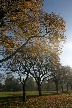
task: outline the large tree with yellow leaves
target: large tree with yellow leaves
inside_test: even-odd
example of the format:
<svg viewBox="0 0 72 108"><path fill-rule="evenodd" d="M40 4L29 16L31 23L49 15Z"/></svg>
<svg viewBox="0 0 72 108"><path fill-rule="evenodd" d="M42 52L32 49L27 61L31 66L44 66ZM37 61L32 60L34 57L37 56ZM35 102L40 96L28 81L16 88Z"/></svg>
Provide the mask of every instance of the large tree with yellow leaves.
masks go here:
<svg viewBox="0 0 72 108"><path fill-rule="evenodd" d="M28 53L32 55L30 56L34 56L38 54L52 54L50 53L57 55L55 54L60 54L62 46L66 39L64 34L65 30L66 23L65 22L63 18L58 15L57 15L53 13L49 14L43 11L42 8L43 4L43 0L3 0L2 1L0 5L0 51L3 57L4 57L1 61L0 59L0 63L9 59L14 56L17 52L30 52ZM12 33L12 36L9 36L8 33Z"/></svg>

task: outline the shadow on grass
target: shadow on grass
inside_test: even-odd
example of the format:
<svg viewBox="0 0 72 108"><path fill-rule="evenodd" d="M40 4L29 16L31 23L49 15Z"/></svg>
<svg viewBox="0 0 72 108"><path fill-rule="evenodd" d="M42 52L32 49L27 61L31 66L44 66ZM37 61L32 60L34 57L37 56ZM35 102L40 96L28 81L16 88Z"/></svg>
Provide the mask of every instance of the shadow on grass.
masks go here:
<svg viewBox="0 0 72 108"><path fill-rule="evenodd" d="M3 103L8 102L12 102L13 100L13 102L17 100L22 101L23 98L22 95L11 95L13 96L0 97L0 103L1 103L5 102ZM27 99L34 97L39 97L39 95L27 95L26 98ZM56 93L52 93L48 94L46 93L44 94L43 92L42 96L55 95L56 95Z"/></svg>
<svg viewBox="0 0 72 108"><path fill-rule="evenodd" d="M0 98L0 105L6 105L12 103L22 102L23 97L21 96L23 95L15 95L15 94L11 96L1 97ZM46 96L55 95L60 95L64 93L61 93L57 94L56 92L52 92L50 93L46 92L42 94L42 96ZM26 98L26 100L33 97L33 98L38 97L40 96L38 95L27 95ZM48 94L47 95L47 93L48 93Z"/></svg>

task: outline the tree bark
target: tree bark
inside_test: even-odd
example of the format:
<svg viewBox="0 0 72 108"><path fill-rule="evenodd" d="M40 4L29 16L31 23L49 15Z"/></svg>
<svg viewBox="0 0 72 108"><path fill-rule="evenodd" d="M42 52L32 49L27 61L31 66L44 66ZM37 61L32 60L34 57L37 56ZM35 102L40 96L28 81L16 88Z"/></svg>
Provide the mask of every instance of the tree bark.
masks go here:
<svg viewBox="0 0 72 108"><path fill-rule="evenodd" d="M39 94L39 96L42 96L41 89L41 83L40 85L41 80L40 77L38 77L37 82Z"/></svg>
<svg viewBox="0 0 72 108"><path fill-rule="evenodd" d="M25 89L25 83L23 83L23 102L27 101L26 100L26 96Z"/></svg>
<svg viewBox="0 0 72 108"><path fill-rule="evenodd" d="M63 85L61 85L61 88L63 94Z"/></svg>
<svg viewBox="0 0 72 108"><path fill-rule="evenodd" d="M68 92L68 82L67 84L67 94Z"/></svg>
<svg viewBox="0 0 72 108"><path fill-rule="evenodd" d="M39 96L42 96L41 88L41 84L38 84L38 86Z"/></svg>
<svg viewBox="0 0 72 108"><path fill-rule="evenodd" d="M58 94L58 80L56 78L55 82L57 94Z"/></svg>
<svg viewBox="0 0 72 108"><path fill-rule="evenodd" d="M72 84L71 86L71 91L72 89Z"/></svg>

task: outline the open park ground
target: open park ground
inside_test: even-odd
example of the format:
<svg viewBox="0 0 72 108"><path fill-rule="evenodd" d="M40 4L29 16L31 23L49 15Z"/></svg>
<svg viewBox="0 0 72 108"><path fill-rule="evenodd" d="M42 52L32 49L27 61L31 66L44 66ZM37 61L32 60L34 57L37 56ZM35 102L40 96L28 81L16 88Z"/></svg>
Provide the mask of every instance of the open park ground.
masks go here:
<svg viewBox="0 0 72 108"><path fill-rule="evenodd" d="M56 91L51 92L45 91L42 92L43 96L40 96L39 98L38 93L37 91L27 91L26 94L27 95L26 102L22 102L22 92L0 92L0 108L72 108L72 94L71 93L69 94L58 94L58 95L54 92Z"/></svg>

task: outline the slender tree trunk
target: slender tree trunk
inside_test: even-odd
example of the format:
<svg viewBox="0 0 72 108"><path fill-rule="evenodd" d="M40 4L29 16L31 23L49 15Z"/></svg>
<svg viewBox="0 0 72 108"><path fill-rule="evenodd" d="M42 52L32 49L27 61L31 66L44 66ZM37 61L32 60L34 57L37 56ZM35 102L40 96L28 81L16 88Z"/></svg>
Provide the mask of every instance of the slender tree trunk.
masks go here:
<svg viewBox="0 0 72 108"><path fill-rule="evenodd" d="M68 92L68 82L67 84L67 94Z"/></svg>
<svg viewBox="0 0 72 108"><path fill-rule="evenodd" d="M58 94L58 80L56 78L55 82L57 94Z"/></svg>
<svg viewBox="0 0 72 108"><path fill-rule="evenodd" d="M71 86L71 91L72 89L72 84Z"/></svg>
<svg viewBox="0 0 72 108"><path fill-rule="evenodd" d="M63 93L63 85L61 85L61 89Z"/></svg>
<svg viewBox="0 0 72 108"><path fill-rule="evenodd" d="M50 87L49 88L49 83L48 83L46 91L47 90L48 91Z"/></svg>
<svg viewBox="0 0 72 108"><path fill-rule="evenodd" d="M23 83L23 102L27 101L26 100L26 96L25 89L25 83Z"/></svg>

